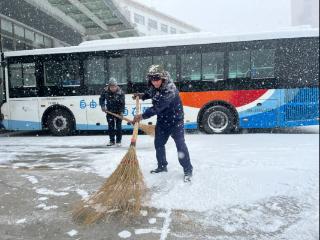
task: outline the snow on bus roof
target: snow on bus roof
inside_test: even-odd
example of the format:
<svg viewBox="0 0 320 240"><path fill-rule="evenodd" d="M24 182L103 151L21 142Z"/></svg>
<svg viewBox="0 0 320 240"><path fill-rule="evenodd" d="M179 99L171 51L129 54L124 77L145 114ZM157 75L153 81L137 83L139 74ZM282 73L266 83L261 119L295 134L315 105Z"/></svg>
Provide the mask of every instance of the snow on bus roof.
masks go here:
<svg viewBox="0 0 320 240"><path fill-rule="evenodd" d="M57 54L70 53L117 50L132 49L138 49L154 47L164 47L190 45L230 42L249 41L271 39L291 38L310 37L314 37L319 36L319 29L310 29L302 29L294 30L290 29L278 32L265 32L245 34L227 35L222 36L207 32L178 34L172 35L149 36L139 37L120 38L101 40L96 40L84 42L77 46L41 49L5 52L4 57L41 55Z"/></svg>

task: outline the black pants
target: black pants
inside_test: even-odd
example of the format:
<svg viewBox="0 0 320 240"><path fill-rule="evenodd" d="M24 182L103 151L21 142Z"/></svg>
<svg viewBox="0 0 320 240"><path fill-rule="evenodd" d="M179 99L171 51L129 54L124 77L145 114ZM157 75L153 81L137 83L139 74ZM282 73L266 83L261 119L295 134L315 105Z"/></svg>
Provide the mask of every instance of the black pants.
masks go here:
<svg viewBox="0 0 320 240"><path fill-rule="evenodd" d="M122 120L113 116L109 114L106 115L106 116L108 124L108 129L110 140L110 142L115 143L115 135L116 137L116 143L121 143L122 135Z"/></svg>
<svg viewBox="0 0 320 240"><path fill-rule="evenodd" d="M178 159L180 164L183 168L185 173L192 173L193 168L191 164L188 149L185 142L184 133L184 124L182 120L181 122L177 123L172 126L163 126L159 124L156 125L155 139L154 143L156 151L156 155L158 163L158 167L162 167L167 166L168 163L166 159L166 153L165 146L170 136L172 137L175 142L178 154Z"/></svg>

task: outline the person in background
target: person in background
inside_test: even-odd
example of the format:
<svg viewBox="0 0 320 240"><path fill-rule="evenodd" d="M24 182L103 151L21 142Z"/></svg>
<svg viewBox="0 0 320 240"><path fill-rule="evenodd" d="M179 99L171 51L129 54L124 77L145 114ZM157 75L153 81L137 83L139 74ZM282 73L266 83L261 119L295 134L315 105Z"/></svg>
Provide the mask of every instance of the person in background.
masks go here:
<svg viewBox="0 0 320 240"><path fill-rule="evenodd" d="M111 78L106 86L103 90L99 99L99 103L103 112L109 111L110 112L115 113L122 116L125 109L125 96L122 90L118 85L116 79ZM107 113L106 112L106 117L108 125L108 129L110 141L107 145L108 147L116 145L121 147L122 133L122 120Z"/></svg>
<svg viewBox="0 0 320 240"><path fill-rule="evenodd" d="M152 65L149 69L147 76L149 87L148 91L144 93L138 93L134 94L133 98L139 97L143 100L152 99L152 107L146 109L146 110L143 114L139 114L134 117L133 123L138 122L144 119L147 119L157 114L157 119L154 144L155 145L158 167L150 172L153 173L167 172L167 167L168 163L166 159L166 153L165 146L170 136L174 139L178 154L178 159L184 171L184 181L191 181L193 170L190 160L188 149L185 142L184 133L184 116L183 107L179 93L175 85L171 79L169 73L165 71L161 65Z"/></svg>

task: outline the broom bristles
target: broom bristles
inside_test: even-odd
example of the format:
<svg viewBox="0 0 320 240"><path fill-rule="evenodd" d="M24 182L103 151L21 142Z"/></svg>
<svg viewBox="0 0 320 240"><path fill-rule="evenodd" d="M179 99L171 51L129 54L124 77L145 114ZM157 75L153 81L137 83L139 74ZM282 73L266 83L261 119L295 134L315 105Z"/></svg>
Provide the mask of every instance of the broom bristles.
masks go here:
<svg viewBox="0 0 320 240"><path fill-rule="evenodd" d="M155 126L153 125L139 124L139 128L148 135L153 136L155 136Z"/></svg>
<svg viewBox="0 0 320 240"><path fill-rule="evenodd" d="M140 212L142 199L144 198L146 191L143 176L140 169L136 154L136 150L134 145L131 145L128 151L117 168L105 182L99 190L92 195L87 200L83 200L73 211L73 219L80 224L91 224L105 217L106 218L119 214L125 219L126 219L132 216L136 216Z"/></svg>

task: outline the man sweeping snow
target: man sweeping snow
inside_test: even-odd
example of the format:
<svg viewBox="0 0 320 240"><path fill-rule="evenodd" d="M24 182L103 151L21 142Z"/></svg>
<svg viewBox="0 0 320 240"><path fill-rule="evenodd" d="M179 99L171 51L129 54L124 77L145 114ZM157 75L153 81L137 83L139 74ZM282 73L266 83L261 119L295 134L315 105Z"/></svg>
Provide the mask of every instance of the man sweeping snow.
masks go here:
<svg viewBox="0 0 320 240"><path fill-rule="evenodd" d="M185 142L184 133L184 119L183 106L179 94L179 92L170 77L169 73L164 70L162 66L158 65L152 65L149 69L147 76L149 87L148 91L144 93L135 93L133 98L138 97L143 100L152 99L153 106L147 109L143 114L139 114L134 117L134 122L138 122L143 119L147 119L157 114L157 119L154 144L155 145L158 167L150 172L153 173L167 172L167 166L165 145L167 142L170 136L174 139L177 148L179 161L184 171L184 181L191 181L193 169L190 160L188 149Z"/></svg>

